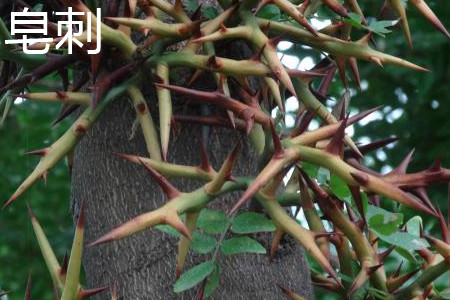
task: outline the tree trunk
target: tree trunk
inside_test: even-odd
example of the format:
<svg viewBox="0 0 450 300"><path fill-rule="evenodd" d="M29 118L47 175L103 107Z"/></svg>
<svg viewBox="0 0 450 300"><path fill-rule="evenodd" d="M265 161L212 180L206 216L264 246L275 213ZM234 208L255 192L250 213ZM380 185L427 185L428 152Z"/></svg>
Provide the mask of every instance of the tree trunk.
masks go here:
<svg viewBox="0 0 450 300"><path fill-rule="evenodd" d="M132 124L135 118L134 107L125 99L118 99L103 114L76 148L73 161L72 188L73 211L77 213L80 202L85 200L86 210L86 244L100 237L112 229L138 215L155 209L166 203L167 199L160 189L143 167L126 161L118 157L115 153L123 153L147 156L145 143L138 129L134 138L130 140ZM119 299L193 299L197 289L195 288L180 294L173 293L173 285L175 281L175 264L178 239L154 229L150 229L121 240L85 249L83 264L86 276L85 285L90 288L118 284ZM224 257L220 255L221 275L218 287L210 299L286 299L275 284L278 283L309 299L313 298L312 294L309 269L302 249L297 243L287 236L282 242L274 260L270 264L266 255L244 254ZM200 163L198 143L196 139L201 129L197 126L180 124L179 132L173 133L169 151L168 162L187 165L195 165ZM214 128L210 130L207 148L211 162L214 168L218 169L237 140L243 138L233 130ZM257 173L256 158L252 150L252 146L245 142L233 170L233 175L253 175ZM229 211L238 198L238 193L231 193L212 202L211 207L225 211ZM183 270L187 270L199 263L211 259L211 254L201 255L191 252ZM199 187L200 183L185 179L181 180L170 180L182 191L189 192ZM269 250L272 234L260 234L256 238ZM157 103L156 97L152 93L148 98L149 107L155 112ZM200 81L201 88L214 87L208 80ZM109 293L105 293L96 299L110 299ZM175 99L173 103L181 103Z"/></svg>

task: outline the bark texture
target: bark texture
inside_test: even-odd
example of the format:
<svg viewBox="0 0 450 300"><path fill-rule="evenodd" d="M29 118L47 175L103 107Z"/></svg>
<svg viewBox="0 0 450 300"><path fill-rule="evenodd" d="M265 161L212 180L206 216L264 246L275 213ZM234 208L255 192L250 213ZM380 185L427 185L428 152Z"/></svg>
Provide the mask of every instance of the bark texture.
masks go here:
<svg viewBox="0 0 450 300"><path fill-rule="evenodd" d="M113 228L137 215L159 207L166 202L165 196L143 168L118 158L114 153L134 153L146 156L144 142L139 136L129 142L130 130L134 117L134 110L128 102L119 100L104 114L75 150L72 182L73 188L73 201L76 206L84 199L86 204L86 243L98 238ZM172 292L172 286L175 281L174 275L177 239L157 230L148 230L133 236L107 244L86 248L84 256L84 265L87 286L92 287L111 285L117 280L119 286L120 299L193 299L193 291L177 295ZM311 299L311 290L308 267L305 262L303 251L293 240L286 238L283 242L274 261L269 264L267 256L251 254L221 257L222 273L218 290L214 293L212 299L285 299L274 283L279 283ZM194 140L199 129L194 126L186 126L172 139L169 161L185 164L199 164L198 145ZM213 129L208 147L212 164L216 167L220 166L236 139L236 135L232 130ZM250 175L256 172L255 162L250 145L246 143L235 167L235 174ZM215 201L212 207L229 210L239 197L234 193ZM189 191L199 186L196 182L185 180L179 180L174 183L183 191ZM209 255L192 255L186 266L185 270L200 262L209 259ZM267 249L270 244L270 235L257 237ZM105 294L97 299L110 299Z"/></svg>
<svg viewBox="0 0 450 300"><path fill-rule="evenodd" d="M76 216L80 202L85 200L86 210L86 231L85 242L89 243L124 222L138 215L161 206L168 200L143 167L128 162L118 157L113 153L125 153L147 156L145 144L139 130L134 138L130 140L132 124L135 118L134 107L125 99L118 99L97 121L77 147L74 153L72 184L73 211ZM86 276L86 286L90 288L118 283L119 299L193 299L197 288L177 295L172 291L175 280L175 263L178 239L156 230L151 229L118 241L85 249L83 264ZM303 251L291 238L284 238L273 263L269 263L267 256L252 254L235 255L230 257L220 256L221 274L218 288L210 299L286 299L275 284L278 283L293 290L308 299L313 299L309 271ZM174 133L171 141L168 160L177 164L195 165L200 162L198 143L196 139L201 129L197 126L180 124L180 129ZM242 137L232 130L215 128L210 130L207 148L212 165L218 169L235 142ZM251 145L245 142L233 171L235 175L254 175L257 171L256 160ZM228 211L239 197L239 193L233 193L216 200L210 207ZM184 269L187 270L197 264L210 259L211 255L197 255L191 252ZM191 191L200 185L192 180L170 180L182 191ZM255 236L269 250L271 234ZM157 100L151 92L148 98L149 106L156 112ZM200 80L199 85L204 89L213 89L215 85L207 80ZM110 299L109 293L105 293L95 299ZM175 99L173 103L181 103Z"/></svg>

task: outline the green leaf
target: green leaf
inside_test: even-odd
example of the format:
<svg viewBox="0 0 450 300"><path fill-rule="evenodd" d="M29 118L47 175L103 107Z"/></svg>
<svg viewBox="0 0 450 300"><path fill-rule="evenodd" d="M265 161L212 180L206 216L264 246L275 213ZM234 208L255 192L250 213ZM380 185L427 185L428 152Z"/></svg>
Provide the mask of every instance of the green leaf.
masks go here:
<svg viewBox="0 0 450 300"><path fill-rule="evenodd" d="M412 218L406 223L406 225L407 231L412 235L419 237L420 237L420 232L423 222L422 223L422 219L420 216L416 216Z"/></svg>
<svg viewBox="0 0 450 300"><path fill-rule="evenodd" d="M450 300L450 288L446 288L446 289L439 293L440 300L441 299L448 299Z"/></svg>
<svg viewBox="0 0 450 300"><path fill-rule="evenodd" d="M345 18L344 21L345 22L349 24L354 27L359 28L357 29L362 29L366 28L361 24L361 18L359 14L354 13L350 13L348 14L349 18Z"/></svg>
<svg viewBox="0 0 450 300"><path fill-rule="evenodd" d="M203 280L214 270L215 264L213 261L208 261L200 264L194 267L182 274L180 278L177 281L174 286L174 292L178 293L189 289L195 286Z"/></svg>
<svg viewBox="0 0 450 300"><path fill-rule="evenodd" d="M409 251L420 250L426 248L430 246L428 242L424 239L415 236L408 233L402 232L396 232L390 235L377 234L380 238L381 239L388 243L408 250Z"/></svg>
<svg viewBox="0 0 450 300"><path fill-rule="evenodd" d="M213 19L219 15L219 14L216 8L212 6L204 6L206 7L202 7L201 11L203 16L208 19Z"/></svg>
<svg viewBox="0 0 450 300"><path fill-rule="evenodd" d="M316 178L317 176L318 171L319 167L315 165L310 163L305 163L305 162L301 164L301 167L304 172L307 173L308 176L312 178Z"/></svg>
<svg viewBox="0 0 450 300"><path fill-rule="evenodd" d="M168 225L159 225L154 227L156 228L156 229L168 234L169 234L176 237L181 237L180 233L170 226Z"/></svg>
<svg viewBox="0 0 450 300"><path fill-rule="evenodd" d="M267 219L264 215L252 212L244 212L235 217L232 222L232 232L239 234L244 234L260 232L271 232L276 230L276 227L271 220Z"/></svg>
<svg viewBox="0 0 450 300"><path fill-rule="evenodd" d="M188 3L187 1L186 7L188 11L195 11L198 7L199 6L198 1L189 1Z"/></svg>
<svg viewBox="0 0 450 300"><path fill-rule="evenodd" d="M256 253L265 254L266 250L260 243L253 239L248 237L240 237L238 238L233 238L223 241L220 248L223 254L228 255L243 253Z"/></svg>
<svg viewBox="0 0 450 300"><path fill-rule="evenodd" d="M268 4L270 5L266 5L258 12L258 16L262 18L273 20L277 20L279 19L281 14L280 10L277 6L273 4Z"/></svg>
<svg viewBox="0 0 450 300"><path fill-rule="evenodd" d="M190 248L194 251L200 254L205 254L210 252L215 248L217 244L217 240L214 237L207 235L196 233L194 233L193 239L190 245Z"/></svg>
<svg viewBox="0 0 450 300"><path fill-rule="evenodd" d="M343 180L338 176L334 174L332 174L330 180L330 186L333 192L337 197L341 199L345 199L347 197L351 196L350 190L349 189L345 181Z"/></svg>
<svg viewBox="0 0 450 300"><path fill-rule="evenodd" d="M207 298L214 292L218 285L220 277L220 267L217 263L215 266L215 269L213 273L207 280L205 287L204 294L204 298Z"/></svg>
<svg viewBox="0 0 450 300"><path fill-rule="evenodd" d="M398 22L398 20L385 20L383 21L378 21L371 23L368 27L368 29L379 35L384 37L386 35L383 35L391 32L391 30L387 29L387 27L391 27L396 25Z"/></svg>
<svg viewBox="0 0 450 300"><path fill-rule="evenodd" d="M392 213L381 208L375 206L369 205L366 216L368 223L369 227L373 229L377 233L384 235L388 235L392 234L397 231L399 227L403 222L403 214L397 213Z"/></svg>
<svg viewBox="0 0 450 300"><path fill-rule="evenodd" d="M328 169L321 167L318 169L317 176L317 180L319 183L320 184L324 184L330 181L330 171Z"/></svg>
<svg viewBox="0 0 450 300"><path fill-rule="evenodd" d="M418 264L418 260L416 258L413 253L411 253L407 250L400 247L396 247L395 250L395 251L410 262L411 264L416 265Z"/></svg>
<svg viewBox="0 0 450 300"><path fill-rule="evenodd" d="M219 234L223 232L227 229L228 223L228 219L225 213L220 211L213 210L207 209L202 209L200 213L199 217L197 221L197 227L201 229L207 233L214 234Z"/></svg>

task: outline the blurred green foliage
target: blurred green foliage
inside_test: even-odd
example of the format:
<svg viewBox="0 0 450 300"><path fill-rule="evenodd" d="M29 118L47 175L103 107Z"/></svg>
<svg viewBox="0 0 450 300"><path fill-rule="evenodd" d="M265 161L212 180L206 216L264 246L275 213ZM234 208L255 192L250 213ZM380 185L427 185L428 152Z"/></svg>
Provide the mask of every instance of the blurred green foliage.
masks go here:
<svg viewBox="0 0 450 300"><path fill-rule="evenodd" d="M61 261L66 251L70 251L73 232L72 220L69 209L70 197L70 182L66 164L60 163L49 173L46 186L43 181L39 182L14 204L0 213L0 285L3 289L11 292L8 299L23 299L27 275L30 271L34 280L32 294L41 299L52 299L52 282L43 259L32 229L25 203L29 203L34 211L57 254ZM7 200L21 182L32 170L38 161L37 157L24 156L24 152L45 147L61 135L68 125L64 123L52 128L50 124L57 113L59 108L53 105L39 104L28 101L15 106L5 126L0 129L0 170L0 196L3 201Z"/></svg>

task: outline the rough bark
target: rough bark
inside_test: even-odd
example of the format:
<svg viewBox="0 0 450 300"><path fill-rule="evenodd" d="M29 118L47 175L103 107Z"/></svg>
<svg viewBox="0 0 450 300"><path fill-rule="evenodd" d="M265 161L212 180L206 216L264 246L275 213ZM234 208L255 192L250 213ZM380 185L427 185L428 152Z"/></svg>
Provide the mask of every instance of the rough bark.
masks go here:
<svg viewBox="0 0 450 300"><path fill-rule="evenodd" d="M143 167L130 163L118 157L113 153L126 153L147 156L145 144L138 130L136 136L130 140L132 124L135 117L134 108L124 99L119 99L103 114L77 147L74 153L72 185L72 197L75 213L80 202L84 200L86 204L86 243L93 241L118 225L138 215L161 206L167 199ZM173 284L175 280L175 262L178 239L156 230L146 231L118 241L85 249L83 264L86 276L86 285L90 288L118 283L119 299L193 299L196 289L179 294L173 293ZM254 254L236 255L219 259L222 270L219 286L210 299L286 299L275 284L280 283L309 299L313 299L309 277L309 271L303 251L291 238L284 238L274 262L269 263L267 256ZM196 137L200 130L196 125L180 126L180 130L172 136L168 161L191 166L199 163L199 149ZM213 167L218 168L236 141L240 137L235 131L224 129L211 129L207 147ZM253 175L257 172L256 159L251 146L246 141L234 169L234 174L243 175ZM238 193L233 193L216 200L211 207L228 211L238 198ZM191 191L200 184L191 180L171 180L183 191ZM191 253L184 270L209 259L210 255L196 255ZM258 240L269 250L271 235L258 235ZM156 100L151 93L148 100L150 107L156 111ZM202 88L214 87L210 82L200 81ZM107 293L97 297L97 299L110 299Z"/></svg>

